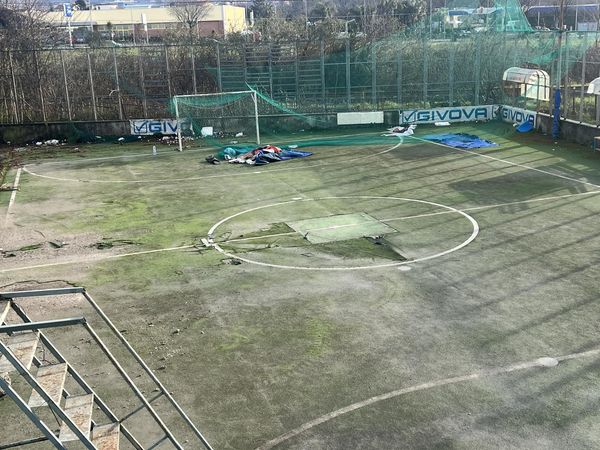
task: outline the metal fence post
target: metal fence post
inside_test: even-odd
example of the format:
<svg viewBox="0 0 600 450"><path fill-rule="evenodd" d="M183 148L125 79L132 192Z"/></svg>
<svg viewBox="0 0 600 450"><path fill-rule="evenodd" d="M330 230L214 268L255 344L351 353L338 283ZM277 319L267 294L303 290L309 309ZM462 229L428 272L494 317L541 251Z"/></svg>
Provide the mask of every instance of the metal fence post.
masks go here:
<svg viewBox="0 0 600 450"><path fill-rule="evenodd" d="M94 85L93 77L93 73L91 63L91 58L90 54L89 49L85 52L87 53L88 69L89 83L90 81L91 96L94 120L96 121L98 120L97 113L96 101Z"/></svg>
<svg viewBox="0 0 600 450"><path fill-rule="evenodd" d="M422 40L423 69L422 82L423 83L422 88L422 92L423 96L422 101L423 106L425 107L428 101L428 71L429 67L428 54L428 47L424 38Z"/></svg>
<svg viewBox="0 0 600 450"><path fill-rule="evenodd" d="M566 48L565 53L565 64L564 71L565 75L564 94L564 100L563 98L564 106L564 117L567 118L569 117L570 84L570 80L569 73L570 75L569 64L569 59L570 55L569 46L569 34L567 31L565 34L565 39L564 43Z"/></svg>
<svg viewBox="0 0 600 450"><path fill-rule="evenodd" d="M346 87L346 91L347 103L349 110L352 102L351 97L351 82L350 78L351 74L350 65L351 58L350 51L350 41L349 36L346 40L345 59L345 69Z"/></svg>
<svg viewBox="0 0 600 450"><path fill-rule="evenodd" d="M62 67L64 84L65 90L65 95L67 104L68 116L69 121L73 120L72 119L72 113L70 100L68 86L68 81L66 72L66 68L64 58L63 52L61 49L59 52Z"/></svg>
<svg viewBox="0 0 600 450"><path fill-rule="evenodd" d="M45 102L43 91L39 66L38 53L37 49L34 52L34 60L36 68L36 72L38 84L38 88L40 99L40 103L43 120L45 124L47 121Z"/></svg>
<svg viewBox="0 0 600 450"><path fill-rule="evenodd" d="M374 43L371 49L371 72L372 84L371 88L372 92L372 100L373 108L377 109L377 73L376 50L376 46Z"/></svg>
<svg viewBox="0 0 600 450"><path fill-rule="evenodd" d="M144 118L148 118L148 111L146 93L145 85L145 81L144 66L143 68L144 61L142 53L142 49L145 47L140 46L138 49L138 55L139 73L140 85L142 97L142 105Z"/></svg>
<svg viewBox="0 0 600 450"><path fill-rule="evenodd" d="M221 93L223 89L222 82L221 63L220 58L220 45L218 41L216 43L216 51L217 79L218 89Z"/></svg>
<svg viewBox="0 0 600 450"><path fill-rule="evenodd" d="M11 76L12 86L11 86L13 105L14 123L19 123L18 104L18 98L16 80L13 62L12 53L9 49L8 51L8 55L10 72Z"/></svg>
<svg viewBox="0 0 600 450"><path fill-rule="evenodd" d="M479 39L476 39L475 63L475 75L474 98L474 104L475 106L479 105L480 101L480 87L481 53L481 44Z"/></svg>
<svg viewBox="0 0 600 450"><path fill-rule="evenodd" d="M121 91L120 87L118 67L117 62L116 53L116 49L113 47L112 51L114 71L115 81L118 101L119 119L123 121L123 104Z"/></svg>
<svg viewBox="0 0 600 450"><path fill-rule="evenodd" d="M578 118L579 122L583 122L584 105L585 83L586 68L587 54L587 33L585 33L584 44L584 50L582 58L581 86L580 91L580 103L579 114Z"/></svg>
<svg viewBox="0 0 600 450"><path fill-rule="evenodd" d="M298 47L298 43L299 42L295 41L294 50L294 61L295 83L295 91L294 95L296 106L297 108L299 104L299 95L298 97L299 90L299 68Z"/></svg>
<svg viewBox="0 0 600 450"><path fill-rule="evenodd" d="M326 92L326 88L325 83L326 79L325 74L325 44L322 38L320 41L320 67L321 89L321 96L325 111L327 111Z"/></svg>
<svg viewBox="0 0 600 450"><path fill-rule="evenodd" d="M166 76L168 91L169 98L170 100L173 96L172 86L171 79L171 75L169 59L168 47L165 43L164 47L165 57L165 66Z"/></svg>
<svg viewBox="0 0 600 450"><path fill-rule="evenodd" d="M453 106L454 102L454 76L455 56L456 48L455 43L451 43L449 58L449 70L448 68L449 76L448 80L449 86L449 106Z"/></svg>
<svg viewBox="0 0 600 450"><path fill-rule="evenodd" d="M190 51L191 63L192 76L193 94L197 94L197 87L196 72L195 61L194 50L193 45L190 44L189 51Z"/></svg>
<svg viewBox="0 0 600 450"><path fill-rule="evenodd" d="M402 91L403 72L402 54L401 50L398 50L397 57L397 101L400 107L402 104L402 98L403 100Z"/></svg>
<svg viewBox="0 0 600 450"><path fill-rule="evenodd" d="M272 43L268 43L268 69L269 87L270 95L273 99L273 80L272 59Z"/></svg>

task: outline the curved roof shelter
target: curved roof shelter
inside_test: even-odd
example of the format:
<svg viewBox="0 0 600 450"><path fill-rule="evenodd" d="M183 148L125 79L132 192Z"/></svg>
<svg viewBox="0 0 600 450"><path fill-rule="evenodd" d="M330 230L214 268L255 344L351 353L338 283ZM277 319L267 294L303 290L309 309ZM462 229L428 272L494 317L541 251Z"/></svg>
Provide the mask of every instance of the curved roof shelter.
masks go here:
<svg viewBox="0 0 600 450"><path fill-rule="evenodd" d="M550 101L550 78L547 72L541 70L516 67L511 67L504 72L503 79L505 86L516 88L518 95L528 98L543 101Z"/></svg>
<svg viewBox="0 0 600 450"><path fill-rule="evenodd" d="M594 94L600 96L600 77L597 78L590 82L587 93L590 94Z"/></svg>

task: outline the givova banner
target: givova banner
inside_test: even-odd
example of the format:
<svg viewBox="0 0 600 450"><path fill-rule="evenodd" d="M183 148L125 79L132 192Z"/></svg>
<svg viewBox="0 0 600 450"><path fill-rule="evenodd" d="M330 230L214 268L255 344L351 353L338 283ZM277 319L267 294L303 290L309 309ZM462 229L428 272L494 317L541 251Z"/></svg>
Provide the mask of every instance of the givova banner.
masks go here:
<svg viewBox="0 0 600 450"><path fill-rule="evenodd" d="M400 124L405 123L424 124L440 122L459 122L482 121L494 119L499 106L495 105L483 105L481 106L474 106L452 107L436 108L413 110L406 110L400 111Z"/></svg>
<svg viewBox="0 0 600 450"><path fill-rule="evenodd" d="M500 117L504 122L511 123L521 124L526 122L530 122L535 128L536 124L537 114L535 111L525 110L525 109L507 106L502 106L499 111Z"/></svg>
<svg viewBox="0 0 600 450"><path fill-rule="evenodd" d="M136 120L130 120L130 131L132 135L152 135L156 134L171 135L176 135L179 124L177 119L138 119ZM186 123L182 121L182 131L186 127Z"/></svg>

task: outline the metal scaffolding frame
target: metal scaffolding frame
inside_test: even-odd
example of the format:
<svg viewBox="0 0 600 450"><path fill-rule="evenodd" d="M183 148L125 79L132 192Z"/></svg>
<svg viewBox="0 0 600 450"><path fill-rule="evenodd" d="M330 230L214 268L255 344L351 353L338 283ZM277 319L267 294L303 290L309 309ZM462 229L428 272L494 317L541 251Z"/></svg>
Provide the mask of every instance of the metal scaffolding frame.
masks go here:
<svg viewBox="0 0 600 450"><path fill-rule="evenodd" d="M60 363L67 363L67 372L86 394L93 394L93 401L112 423L119 424L119 430L135 449L140 450L145 449L123 422L144 408L164 432L163 438L146 448L155 448L167 439L177 449L185 449L158 414L152 405L154 401L164 396L200 442L205 449L212 450L210 444L169 392L85 289L76 286L68 288L7 292L0 293L0 300L8 300L8 305L24 323L12 324L0 323L0 334L11 334L27 331L36 332L43 347ZM41 330L71 327L82 326L102 351L122 378L140 401L141 406L120 419L114 413L64 357ZM65 294L81 294L139 365L143 368L160 392L152 398L147 399L85 317L79 317L33 322L14 300L18 299ZM17 371L42 398L50 408L69 428L88 449L97 449L91 441L73 422L53 399L47 394L30 372L2 341L0 341L0 354L5 356ZM50 429L7 382L0 377L0 386L44 435L1 446L4 449L46 440L61 450L65 448L58 439L55 432ZM40 368L41 362L33 355L33 364ZM69 394L64 388L62 395L66 398Z"/></svg>

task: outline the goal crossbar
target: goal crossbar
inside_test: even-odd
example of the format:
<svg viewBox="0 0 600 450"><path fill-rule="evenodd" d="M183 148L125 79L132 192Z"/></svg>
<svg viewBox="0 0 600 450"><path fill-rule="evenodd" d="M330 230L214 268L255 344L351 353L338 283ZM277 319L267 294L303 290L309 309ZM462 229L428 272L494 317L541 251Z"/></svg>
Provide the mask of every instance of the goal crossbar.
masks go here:
<svg viewBox="0 0 600 450"><path fill-rule="evenodd" d="M261 145L260 137L260 133L258 109L258 101L256 92L253 90L246 90L244 91L238 91L214 93L202 94L177 95L173 97L174 106L177 123L177 133L179 152L183 151L183 146L181 130L181 119L179 111L178 99L188 98L209 97L214 97L228 95L232 95L249 94L253 100L254 106L254 114L257 144Z"/></svg>

